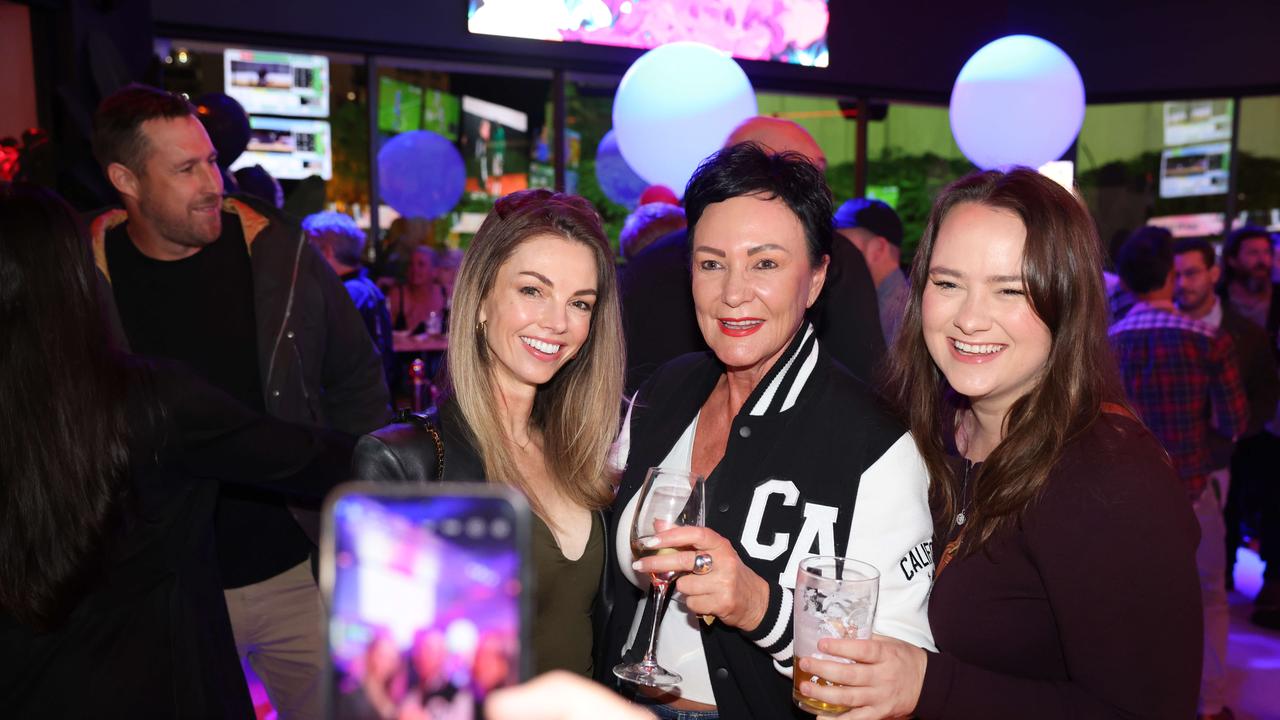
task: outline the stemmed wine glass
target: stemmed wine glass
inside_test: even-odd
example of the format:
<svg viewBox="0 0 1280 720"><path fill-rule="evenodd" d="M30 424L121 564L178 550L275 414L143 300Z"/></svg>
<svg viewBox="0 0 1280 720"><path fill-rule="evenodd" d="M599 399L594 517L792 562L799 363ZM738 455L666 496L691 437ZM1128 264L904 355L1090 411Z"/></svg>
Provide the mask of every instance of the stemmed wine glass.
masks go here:
<svg viewBox="0 0 1280 720"><path fill-rule="evenodd" d="M631 549L635 558L679 552L676 548L651 548L644 545L644 540L664 530L678 526L703 526L705 522L705 479L700 475L685 471L655 467L649 469L640 492L630 536ZM624 680L647 687L672 687L683 681L680 675L662 668L657 661L655 652L658 630L665 610L664 606L670 585L684 572L650 573L649 606L655 611L644 657L637 663L621 663L613 668L614 675Z"/></svg>

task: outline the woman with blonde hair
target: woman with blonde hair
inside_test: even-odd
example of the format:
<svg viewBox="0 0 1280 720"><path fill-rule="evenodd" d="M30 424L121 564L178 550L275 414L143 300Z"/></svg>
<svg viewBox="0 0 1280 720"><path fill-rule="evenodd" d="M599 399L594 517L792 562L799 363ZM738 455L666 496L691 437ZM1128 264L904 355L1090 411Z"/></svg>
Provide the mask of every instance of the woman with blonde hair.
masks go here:
<svg viewBox="0 0 1280 720"><path fill-rule="evenodd" d="M602 623L607 543L601 510L612 501L612 476L607 457L619 423L624 359L617 286L612 254L597 213L583 198L543 190L517 191L499 200L474 237L457 276L453 298L443 397L436 412L422 420L392 425L362 438L356 451L355 476L370 480L465 480L503 483L523 493L534 511L535 619L533 627L534 667L539 671L561 668L589 675L593 666L593 628Z"/></svg>

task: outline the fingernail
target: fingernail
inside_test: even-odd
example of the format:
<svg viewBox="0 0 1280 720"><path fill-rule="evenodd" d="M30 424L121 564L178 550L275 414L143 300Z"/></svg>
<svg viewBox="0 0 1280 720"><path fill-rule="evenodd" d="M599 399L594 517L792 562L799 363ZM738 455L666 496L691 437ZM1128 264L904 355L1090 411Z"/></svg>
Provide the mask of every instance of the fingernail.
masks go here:
<svg viewBox="0 0 1280 720"><path fill-rule="evenodd" d="M644 547L649 548L656 547L660 542L658 538L652 536L641 539L640 544Z"/></svg>
<svg viewBox="0 0 1280 720"><path fill-rule="evenodd" d="M802 670L808 671L812 668L809 667L809 661L806 659L801 659L799 665Z"/></svg>
<svg viewBox="0 0 1280 720"><path fill-rule="evenodd" d="M632 563L632 569L637 571L641 571L642 570L641 563L640 561L636 561Z"/></svg>

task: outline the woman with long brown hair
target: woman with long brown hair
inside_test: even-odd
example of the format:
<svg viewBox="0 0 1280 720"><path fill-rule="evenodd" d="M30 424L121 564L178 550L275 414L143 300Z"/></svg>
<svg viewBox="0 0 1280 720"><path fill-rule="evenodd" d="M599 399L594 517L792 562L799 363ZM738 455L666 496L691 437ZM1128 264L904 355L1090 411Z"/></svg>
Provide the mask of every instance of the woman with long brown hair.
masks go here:
<svg viewBox="0 0 1280 720"><path fill-rule="evenodd" d="M316 499L344 477L353 439L292 426L257 415L176 365L155 363L121 352L111 334L90 247L72 209L50 191L30 186L0 187L0 706L8 717L254 717L236 650L213 551L213 514L218 495L215 479Z"/></svg>
<svg viewBox="0 0 1280 720"><path fill-rule="evenodd" d="M538 671L560 668L588 675L592 667L592 612L602 623L602 578L607 547L601 510L611 502L613 474L606 460L619 423L624 357L616 277L610 249L597 213L583 198L542 190L516 192L499 200L470 244L454 285L444 396L430 424L443 445L443 456L425 427L407 423L390 426L361 439L356 452L354 475L363 479L488 481L512 486L526 497L535 513L533 557L537 582L533 636L534 664Z"/></svg>
<svg viewBox="0 0 1280 720"><path fill-rule="evenodd" d="M887 381L887 392L903 413L930 472L937 568L928 615L939 652L931 653L892 639L822 641L819 650L856 661L854 665L806 657L799 667L840 684L831 688L804 683L804 694L854 708L844 718L918 717L923 718L1193 718L1199 678L1201 628L1195 564L1196 526L1185 495L1160 445L1127 408L1107 338L1100 244L1088 213L1070 193L1032 170L976 173L953 184L939 195L912 266L912 294Z"/></svg>

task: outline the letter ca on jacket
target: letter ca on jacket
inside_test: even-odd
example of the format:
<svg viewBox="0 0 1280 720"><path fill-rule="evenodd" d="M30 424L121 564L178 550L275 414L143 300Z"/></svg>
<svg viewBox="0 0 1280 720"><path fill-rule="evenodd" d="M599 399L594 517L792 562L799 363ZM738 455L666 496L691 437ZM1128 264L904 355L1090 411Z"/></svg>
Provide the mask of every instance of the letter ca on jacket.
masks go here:
<svg viewBox="0 0 1280 720"><path fill-rule="evenodd" d="M794 589L798 565L803 559L812 555L835 555L835 527L839 513L838 507L805 501L803 508L804 523L795 542L791 543L791 532L766 532L765 527L776 527L776 522L766 523L766 515L771 507L795 507L799 501L800 492L793 481L771 478L755 488L740 542L750 557L766 561L774 561L790 548L791 552L784 570L778 577L778 583L785 588Z"/></svg>

